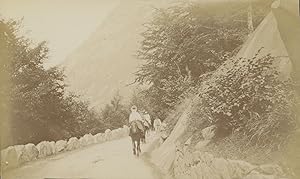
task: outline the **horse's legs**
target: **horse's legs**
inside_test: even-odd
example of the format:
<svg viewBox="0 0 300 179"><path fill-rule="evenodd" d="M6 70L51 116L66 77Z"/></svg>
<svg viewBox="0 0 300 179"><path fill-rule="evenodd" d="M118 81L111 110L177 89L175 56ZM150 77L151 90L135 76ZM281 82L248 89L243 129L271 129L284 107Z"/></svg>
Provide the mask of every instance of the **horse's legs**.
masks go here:
<svg viewBox="0 0 300 179"><path fill-rule="evenodd" d="M144 139L144 143L146 143L146 136L148 136L148 128L145 132Z"/></svg>
<svg viewBox="0 0 300 179"><path fill-rule="evenodd" d="M141 152L140 145L140 140L137 140L137 155L138 157Z"/></svg>
<svg viewBox="0 0 300 179"><path fill-rule="evenodd" d="M133 154L136 155L136 147L134 139L132 137L133 150Z"/></svg>
<svg viewBox="0 0 300 179"><path fill-rule="evenodd" d="M145 135L144 133L141 139L141 142L146 143Z"/></svg>
<svg viewBox="0 0 300 179"><path fill-rule="evenodd" d="M141 151L140 144L140 140L138 140L137 144L138 142L137 148L140 153Z"/></svg>

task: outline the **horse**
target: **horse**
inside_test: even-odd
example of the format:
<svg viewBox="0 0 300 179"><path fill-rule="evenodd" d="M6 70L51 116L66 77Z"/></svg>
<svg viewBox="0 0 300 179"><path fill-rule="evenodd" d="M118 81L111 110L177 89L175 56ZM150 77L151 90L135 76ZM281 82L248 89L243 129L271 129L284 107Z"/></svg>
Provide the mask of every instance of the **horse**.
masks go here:
<svg viewBox="0 0 300 179"><path fill-rule="evenodd" d="M146 143L146 139L145 139L147 134L148 134L151 128L151 124L149 124L149 122L145 120L144 119L144 124L143 122L145 129L145 131L141 141L144 143Z"/></svg>
<svg viewBox="0 0 300 179"><path fill-rule="evenodd" d="M144 138L144 132L140 129L139 128L137 122L141 122L139 121L133 121L132 123L131 121L130 128L130 132L129 134L132 140L133 148L133 154L137 156L141 153L140 142L141 144L141 139ZM142 122L141 124L143 125Z"/></svg>

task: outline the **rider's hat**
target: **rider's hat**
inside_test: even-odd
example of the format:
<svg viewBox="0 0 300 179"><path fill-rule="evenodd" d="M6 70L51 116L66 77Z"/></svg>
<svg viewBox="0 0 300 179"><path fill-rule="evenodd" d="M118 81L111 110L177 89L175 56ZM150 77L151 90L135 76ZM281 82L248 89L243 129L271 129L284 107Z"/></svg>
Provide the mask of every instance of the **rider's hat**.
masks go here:
<svg viewBox="0 0 300 179"><path fill-rule="evenodd" d="M131 108L131 111L136 111L137 110L137 106L133 105Z"/></svg>

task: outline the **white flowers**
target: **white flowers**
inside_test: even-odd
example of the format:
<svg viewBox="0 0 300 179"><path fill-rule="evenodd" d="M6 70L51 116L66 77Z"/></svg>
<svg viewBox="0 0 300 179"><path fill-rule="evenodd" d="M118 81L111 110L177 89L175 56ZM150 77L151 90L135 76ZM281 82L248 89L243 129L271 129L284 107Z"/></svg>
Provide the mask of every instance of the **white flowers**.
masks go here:
<svg viewBox="0 0 300 179"><path fill-rule="evenodd" d="M231 116L233 114L229 112L226 113L227 116Z"/></svg>

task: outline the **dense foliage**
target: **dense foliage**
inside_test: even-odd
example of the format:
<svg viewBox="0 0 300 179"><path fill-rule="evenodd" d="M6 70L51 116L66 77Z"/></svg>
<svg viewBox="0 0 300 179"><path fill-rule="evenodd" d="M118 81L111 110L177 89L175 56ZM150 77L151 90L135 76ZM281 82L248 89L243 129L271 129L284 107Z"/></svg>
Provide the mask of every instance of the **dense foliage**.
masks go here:
<svg viewBox="0 0 300 179"><path fill-rule="evenodd" d="M177 104L181 95L188 89L194 86L201 81L201 76L214 71L223 63L226 58L234 55L243 42L249 32L247 24L247 15L248 3L213 3L204 5L199 3L185 4L181 4L165 9L157 9L155 18L150 22L145 24L145 30L142 35L144 39L141 43L140 49L138 52L138 57L145 62L136 74L136 82L150 84L150 88L144 92L149 100L153 109L162 113L160 115L165 116L166 112ZM266 7L268 3L265 1L262 6L261 2L254 2L253 5L256 9L253 14L253 22L255 26L262 20L268 9Z"/></svg>
<svg viewBox="0 0 300 179"><path fill-rule="evenodd" d="M130 107L122 103L122 97L118 94L116 94L111 101L111 103L106 105L105 106L101 111L101 118L104 123L104 128L107 129L111 129L123 127L124 124L128 125L128 121L129 111Z"/></svg>
<svg viewBox="0 0 300 179"><path fill-rule="evenodd" d="M295 112L297 101L297 96L294 90L295 86L290 79L283 80L273 64L278 60L270 55L260 57L256 56L250 59L239 59L234 62L230 69L226 70L220 75L215 76L205 84L205 89L201 91L200 95L204 101L204 106L207 108L206 113L210 116L211 122L224 129L231 131L235 129L245 131L251 141L262 144L277 144L284 141L289 133L297 126Z"/></svg>
<svg viewBox="0 0 300 179"><path fill-rule="evenodd" d="M296 121L295 110L297 102L297 96L294 90L295 86L291 80L281 80L279 74L274 68L273 62L278 61L278 57L268 56L256 56L250 59L240 59L232 60L249 33L248 24L248 2L226 3L206 4L196 3L175 5L166 9L157 9L155 18L145 25L145 29L138 56L144 63L137 72L136 82L150 85L147 89L140 92L139 97L145 100L152 110L162 118L166 118L169 111L175 107L189 90L199 88L201 105L196 105L199 110L195 110L200 114L192 113L202 125L217 124L225 132L231 132L235 130L242 130L252 142L264 144L272 144L277 145L284 141L291 131L298 125ZM253 1L252 6L254 10L252 16L254 27L258 25L269 11L271 0ZM231 64L223 73L222 69L226 63Z"/></svg>
<svg viewBox="0 0 300 179"><path fill-rule="evenodd" d="M173 127L188 106L183 102L184 108L177 105L182 97L191 90L198 95L191 100L191 110L189 110L189 127L186 133L193 132L194 137L202 136L200 130L214 123L217 127L217 135L223 139L227 135L234 133L239 137L244 136L247 143L242 147L246 148L255 145L268 150L273 149L277 151L284 148L288 148L287 152L289 165L294 169L295 173L299 174L299 154L294 149L300 146L297 138L299 134L299 96L294 89L300 86L291 79L283 78L276 68L278 61L283 57L275 57L270 54L263 56L259 53L251 59L232 59L249 33L247 19L249 1L236 3L218 3L203 6L197 3L178 5L165 9L157 9L155 18L145 25L145 29L138 56L144 63L137 72L136 82L149 85L149 88L139 91L137 99L143 99L142 104L146 104L157 115ZM272 0L259 0L252 3L254 29L258 25L268 12ZM238 148L238 141L233 141L236 150L247 153L242 148ZM235 150L231 150L232 153L236 154Z"/></svg>
<svg viewBox="0 0 300 179"><path fill-rule="evenodd" d="M89 133L103 132L107 127L104 122L112 129L121 126L125 123L124 118L126 114L120 103L120 99L112 99L112 107L108 106L105 108L102 115L89 107L89 103L79 100L79 97L74 94L68 94L65 89L66 85L64 81L64 76L63 71L55 67L48 69L44 68L43 63L48 57L48 50L46 42L42 42L35 46L30 40L20 35L19 30L20 23L12 20L8 21L1 19L0 24L1 58L4 59L1 68L1 74L5 74L8 78L1 86L1 96L5 96L7 101L1 100L1 109L10 115L3 118L1 129L2 135L2 147L9 145L27 143L31 142L36 143L43 140L56 140L66 138L73 136L80 136ZM117 120L123 115L122 121Z"/></svg>

